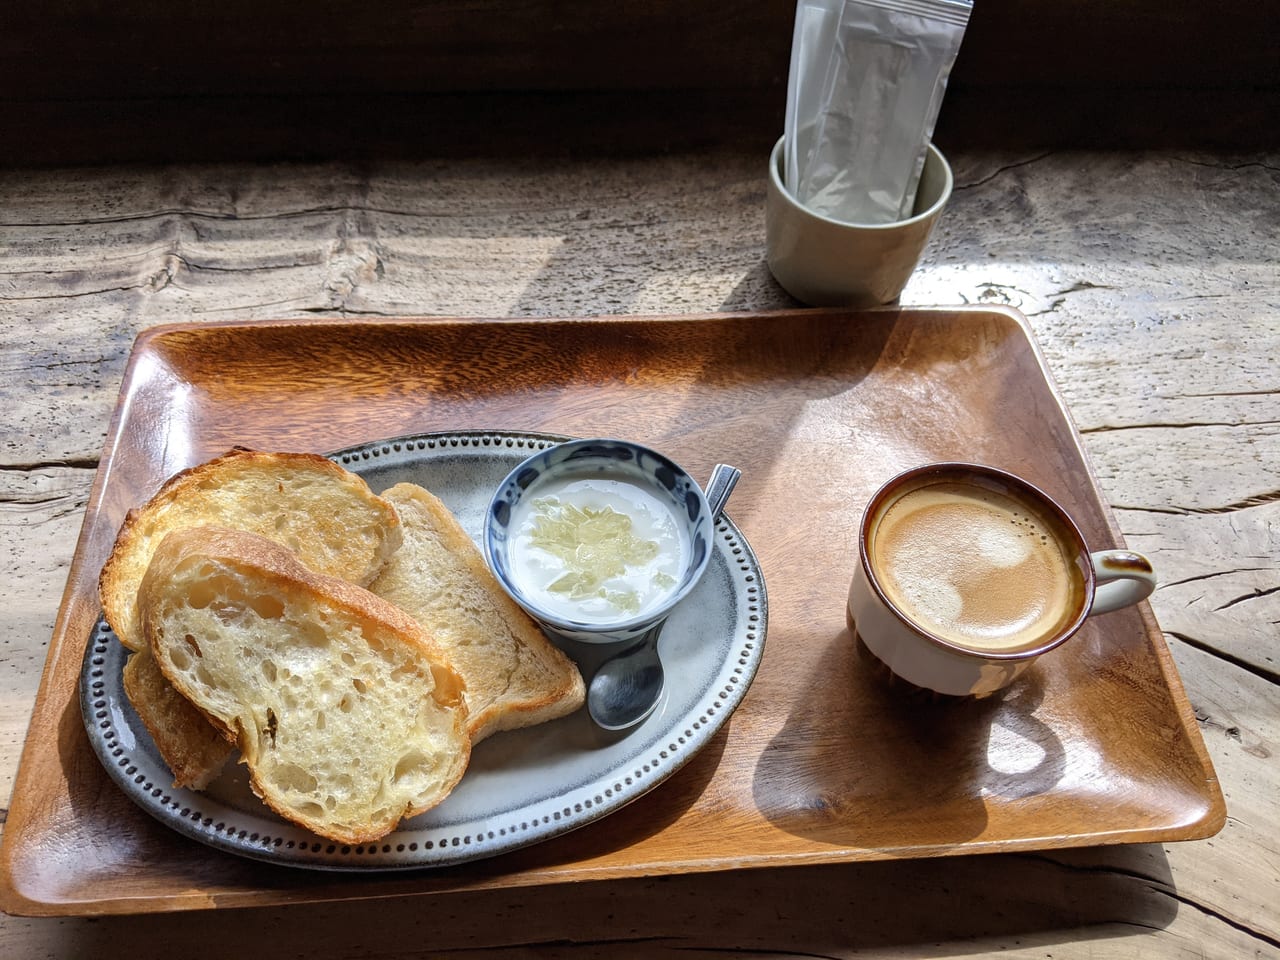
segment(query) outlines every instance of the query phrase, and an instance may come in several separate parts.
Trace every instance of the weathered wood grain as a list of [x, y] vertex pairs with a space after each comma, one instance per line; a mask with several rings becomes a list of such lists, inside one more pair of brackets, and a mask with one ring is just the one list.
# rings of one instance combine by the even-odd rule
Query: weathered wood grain
[[[1279, 157], [1273, 154], [957, 154], [957, 194], [904, 303], [1009, 303], [1028, 314], [1127, 541], [1154, 558], [1163, 583], [1151, 604], [1169, 641], [1227, 797], [1229, 822], [1211, 841], [1059, 853], [628, 881], [553, 890], [242, 912], [235, 926], [214, 915], [90, 921], [0, 920], [0, 955], [136, 955], [138, 944], [197, 957], [254, 952], [259, 938], [283, 928], [299, 956], [413, 956], [428, 948], [490, 956], [530, 956], [538, 943], [563, 956], [665, 954], [688, 949], [881, 957], [994, 953], [1019, 957], [1280, 956], [1280, 853], [1273, 830], [1280, 792], [1276, 635], [1280, 625], [1280, 403], [1280, 275]], [[0, 172], [0, 406], [0, 550], [7, 614], [0, 628], [0, 794], [7, 797], [75, 538], [129, 348], [137, 332], [158, 323], [298, 315], [538, 316], [762, 309], [790, 304], [763, 267], [762, 158], [732, 154], [602, 162], [485, 161], [272, 167], [208, 166]]]

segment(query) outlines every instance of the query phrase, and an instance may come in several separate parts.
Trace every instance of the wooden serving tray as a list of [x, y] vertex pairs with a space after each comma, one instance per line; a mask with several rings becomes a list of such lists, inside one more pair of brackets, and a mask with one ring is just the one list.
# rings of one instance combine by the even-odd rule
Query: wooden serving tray
[[[1001, 696], [982, 701], [932, 699], [894, 685], [858, 652], [844, 615], [861, 506], [880, 482], [907, 466], [949, 458], [985, 462], [1023, 475], [1055, 496], [1076, 518], [1094, 550], [1121, 545], [1076, 433], [1023, 319], [1012, 310], [960, 308], [553, 320], [290, 321], [160, 327], [140, 334], [128, 365], [53, 636], [0, 850], [0, 907], [11, 913], [50, 915], [125, 913], [390, 896], [737, 868], [1201, 838], [1217, 832], [1226, 818], [1222, 795], [1167, 648], [1147, 604], [1097, 618]], [[98, 615], [96, 578], [127, 509], [147, 498], [169, 474], [236, 446], [325, 452], [380, 438], [452, 430], [518, 430], [623, 436], [663, 449], [700, 477], [721, 461], [744, 470], [728, 512], [756, 552], [770, 591], [768, 641], [754, 686], [712, 742], [666, 783], [604, 820], [529, 848], [460, 866], [393, 874], [328, 874], [264, 864], [210, 849], [153, 822], [112, 784], [87, 744], [76, 695], [81, 660]]]

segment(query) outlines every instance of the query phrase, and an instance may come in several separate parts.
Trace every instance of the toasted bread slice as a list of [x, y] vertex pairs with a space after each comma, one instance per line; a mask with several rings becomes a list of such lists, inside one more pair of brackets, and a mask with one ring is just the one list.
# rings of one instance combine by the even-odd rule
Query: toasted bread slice
[[410, 616], [366, 590], [344, 580], [311, 572], [287, 549], [254, 533], [203, 525], [174, 530], [157, 547], [138, 591], [142, 630], [156, 663], [170, 682], [218, 728], [235, 737], [255, 792], [278, 814], [322, 836], [344, 843], [372, 842], [394, 829], [401, 819], [425, 811], [443, 800], [464, 774], [470, 755], [462, 681], [427, 633]]
[[533, 725], [571, 713], [584, 703], [584, 682], [575, 663], [547, 639], [540, 629], [502, 589], [486, 565], [479, 550], [444, 504], [421, 486], [402, 482], [381, 494], [399, 512], [403, 533], [402, 545], [369, 589], [401, 608], [423, 624], [444, 649], [466, 684], [470, 734], [473, 744], [498, 731]]
[[174, 776], [173, 786], [202, 790], [219, 774], [234, 751], [233, 744], [178, 692], [161, 672], [149, 650], [145, 648], [131, 655], [123, 671], [124, 690]]
[[108, 623], [125, 646], [137, 651], [144, 645], [137, 616], [137, 590], [154, 550], [169, 532], [187, 526], [214, 524], [258, 533], [291, 548], [311, 570], [367, 586], [400, 544], [399, 521], [393, 508], [370, 491], [364, 480], [324, 457], [305, 453], [269, 453], [237, 448], [224, 455], [175, 475], [143, 506], [129, 512], [99, 579], [100, 600]]

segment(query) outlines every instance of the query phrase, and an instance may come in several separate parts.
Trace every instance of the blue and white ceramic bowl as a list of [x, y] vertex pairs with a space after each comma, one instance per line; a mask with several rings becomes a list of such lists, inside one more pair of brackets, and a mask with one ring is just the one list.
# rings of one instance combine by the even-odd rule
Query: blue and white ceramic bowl
[[[493, 495], [485, 518], [482, 540], [486, 561], [502, 586], [519, 605], [552, 634], [587, 643], [610, 643], [634, 640], [665, 619], [673, 608], [696, 586], [706, 570], [711, 555], [714, 521], [702, 488], [683, 468], [659, 452], [625, 440], [601, 438], [568, 441], [533, 455], [510, 472]], [[617, 619], [574, 618], [562, 604], [554, 608], [523, 585], [515, 564], [519, 530], [515, 526], [533, 500], [568, 483], [582, 479], [618, 480], [633, 484], [667, 506], [684, 542], [683, 563], [674, 573], [675, 584], [659, 603], [631, 616], [620, 612]]]

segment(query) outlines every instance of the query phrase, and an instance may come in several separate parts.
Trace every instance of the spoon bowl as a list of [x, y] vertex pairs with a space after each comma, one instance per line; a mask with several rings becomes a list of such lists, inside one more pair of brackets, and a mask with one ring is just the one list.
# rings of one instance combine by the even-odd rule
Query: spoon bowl
[[624, 730], [645, 720], [657, 706], [665, 683], [665, 675], [657, 648], [658, 639], [666, 620], [651, 628], [640, 640], [602, 664], [591, 679], [587, 694], [588, 711], [594, 723], [602, 729], [612, 731]]

